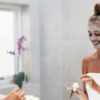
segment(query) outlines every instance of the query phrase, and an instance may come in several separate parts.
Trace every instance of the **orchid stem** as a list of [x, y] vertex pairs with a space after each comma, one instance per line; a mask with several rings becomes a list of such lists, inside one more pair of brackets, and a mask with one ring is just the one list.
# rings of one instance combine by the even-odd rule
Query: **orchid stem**
[[17, 74], [19, 71], [19, 64], [20, 54], [18, 54], [17, 61]]

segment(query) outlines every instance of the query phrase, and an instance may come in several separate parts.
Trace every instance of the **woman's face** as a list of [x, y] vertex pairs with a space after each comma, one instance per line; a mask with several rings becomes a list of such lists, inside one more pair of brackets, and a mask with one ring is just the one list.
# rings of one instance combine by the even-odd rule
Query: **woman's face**
[[100, 27], [99, 27], [94, 24], [90, 25], [89, 26], [89, 31], [88, 29], [89, 37], [89, 38], [92, 43], [97, 50], [99, 48], [100, 50]]

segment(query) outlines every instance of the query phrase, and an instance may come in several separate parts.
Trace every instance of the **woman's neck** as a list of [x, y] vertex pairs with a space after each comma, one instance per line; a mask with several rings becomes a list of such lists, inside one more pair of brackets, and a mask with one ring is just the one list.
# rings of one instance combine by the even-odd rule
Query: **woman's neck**
[[99, 58], [100, 60], [100, 49], [97, 49], [95, 54], [97, 58]]

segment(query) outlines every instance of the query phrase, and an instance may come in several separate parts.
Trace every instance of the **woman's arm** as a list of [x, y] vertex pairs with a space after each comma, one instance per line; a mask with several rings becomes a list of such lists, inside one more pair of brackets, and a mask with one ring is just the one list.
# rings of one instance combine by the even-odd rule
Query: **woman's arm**
[[[81, 100], [88, 100], [87, 91], [86, 93], [85, 83], [83, 81], [83, 89], [79, 88], [76, 92], [76, 96]], [[88, 59], [86, 58], [84, 58], [82, 62], [82, 74], [86, 74], [87, 73]], [[70, 91], [73, 89], [71, 87], [67, 87], [67, 90]]]
[[98, 85], [98, 92], [100, 95], [100, 85]]
[[[88, 67], [89, 61], [89, 57], [84, 57], [82, 63], [82, 75], [89, 73], [88, 72]], [[83, 89], [85, 94], [87, 95], [86, 86], [85, 82], [83, 82]]]

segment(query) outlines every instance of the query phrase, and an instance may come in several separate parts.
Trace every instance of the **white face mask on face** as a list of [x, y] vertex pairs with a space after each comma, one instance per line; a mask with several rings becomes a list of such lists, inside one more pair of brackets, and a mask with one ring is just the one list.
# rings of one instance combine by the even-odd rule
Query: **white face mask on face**
[[100, 49], [100, 35], [98, 33], [96, 36], [95, 32], [100, 32], [100, 28], [95, 25], [90, 25], [89, 28], [89, 33], [90, 31], [89, 36], [90, 40], [96, 49]]

